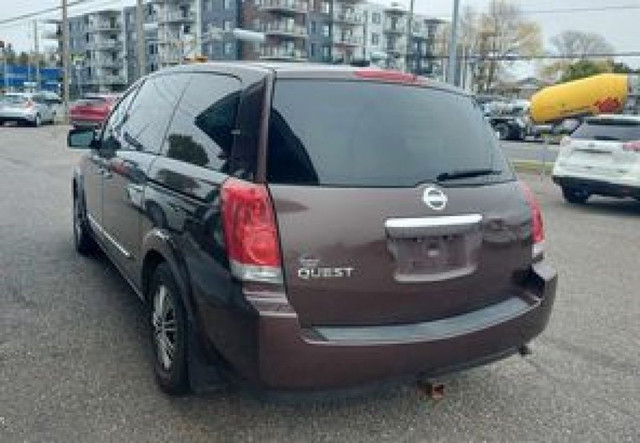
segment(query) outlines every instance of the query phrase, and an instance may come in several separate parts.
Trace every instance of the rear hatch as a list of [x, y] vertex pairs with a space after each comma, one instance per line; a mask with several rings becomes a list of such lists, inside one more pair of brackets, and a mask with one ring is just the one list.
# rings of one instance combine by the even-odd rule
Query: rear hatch
[[626, 143], [640, 141], [640, 119], [611, 116], [609, 117], [599, 117], [586, 120], [571, 136], [571, 138], [563, 141], [560, 156], [563, 168], [572, 172], [581, 173], [604, 178], [618, 178], [628, 174], [638, 161], [638, 155], [632, 150], [624, 148]]
[[0, 110], [11, 112], [22, 112], [29, 107], [34, 105], [32, 101], [26, 96], [18, 95], [4, 95], [0, 100]]
[[513, 276], [530, 265], [532, 254], [529, 210], [515, 178], [478, 106], [467, 96], [435, 88], [371, 81], [280, 80], [276, 81], [269, 130], [267, 177], [279, 228], [287, 295], [303, 326], [332, 325], [392, 324], [424, 321], [463, 313], [502, 301], [518, 291]]

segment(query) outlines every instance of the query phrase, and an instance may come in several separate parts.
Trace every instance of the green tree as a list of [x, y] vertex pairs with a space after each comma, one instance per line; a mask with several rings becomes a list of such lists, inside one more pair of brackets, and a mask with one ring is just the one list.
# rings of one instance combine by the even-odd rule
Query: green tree
[[561, 83], [576, 80], [603, 73], [610, 72], [611, 70], [611, 66], [609, 62], [601, 62], [589, 60], [581, 60], [568, 66], [564, 72], [560, 80]]

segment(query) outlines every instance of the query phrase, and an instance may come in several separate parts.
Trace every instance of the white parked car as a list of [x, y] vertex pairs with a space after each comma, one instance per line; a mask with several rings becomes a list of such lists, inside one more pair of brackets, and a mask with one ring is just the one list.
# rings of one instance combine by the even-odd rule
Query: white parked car
[[586, 119], [571, 135], [562, 139], [560, 151], [553, 170], [553, 181], [562, 188], [564, 198], [571, 203], [585, 203], [591, 195], [600, 195], [618, 197], [632, 197], [640, 200], [640, 115], [601, 115]]
[[44, 122], [54, 123], [56, 116], [57, 108], [62, 102], [56, 94], [45, 92], [37, 92], [35, 93], [7, 93], [0, 97], [0, 125], [7, 121], [14, 121], [20, 123], [26, 123], [35, 126], [39, 126]]

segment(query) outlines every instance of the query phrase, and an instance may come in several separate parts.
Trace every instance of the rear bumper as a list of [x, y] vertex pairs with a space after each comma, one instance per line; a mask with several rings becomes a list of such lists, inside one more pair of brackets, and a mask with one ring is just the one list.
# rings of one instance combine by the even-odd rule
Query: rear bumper
[[33, 121], [35, 120], [36, 112], [29, 111], [15, 110], [2, 110], [0, 113], [0, 120], [10, 120]]
[[620, 181], [608, 181], [577, 177], [561, 176], [553, 176], [553, 182], [562, 187], [574, 188], [588, 191], [589, 193], [594, 194], [617, 197], [640, 197], [640, 186], [636, 185], [630, 185], [626, 183], [620, 183]]
[[78, 117], [71, 115], [70, 118], [70, 124], [77, 127], [97, 127], [101, 126], [103, 122], [103, 118], [96, 118]]
[[451, 318], [425, 323], [397, 326], [359, 327], [301, 328], [295, 313], [284, 304], [249, 299], [259, 314], [241, 327], [244, 339], [236, 335], [234, 342], [240, 340], [245, 343], [244, 352], [252, 354], [239, 357], [238, 349], [225, 349], [230, 341], [221, 339], [219, 331], [213, 344], [241, 374], [260, 387], [279, 390], [308, 390], [345, 388], [389, 379], [421, 375], [426, 376], [444, 373], [482, 364], [511, 355], [543, 331], [548, 322], [555, 296], [557, 275], [554, 270], [541, 261], [534, 266], [522, 295], [482, 310]]

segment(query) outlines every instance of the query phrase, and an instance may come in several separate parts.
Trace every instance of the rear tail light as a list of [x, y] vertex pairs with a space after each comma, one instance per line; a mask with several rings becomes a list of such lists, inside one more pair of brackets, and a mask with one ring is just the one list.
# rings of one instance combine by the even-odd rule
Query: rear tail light
[[241, 281], [276, 283], [282, 283], [282, 267], [276, 222], [271, 200], [266, 187], [262, 185], [245, 182], [231, 177], [223, 184], [221, 192], [224, 236], [232, 274]]
[[563, 147], [569, 146], [571, 142], [571, 138], [567, 136], [563, 136], [560, 142], [560, 146]]
[[521, 187], [527, 203], [530, 209], [532, 224], [531, 222], [532, 230], [533, 252], [534, 259], [541, 258], [544, 251], [544, 231], [543, 220], [540, 206], [538, 201], [533, 192], [527, 184], [520, 182]]
[[635, 152], [640, 153], [640, 140], [636, 141], [631, 141], [623, 144], [623, 150], [629, 152]]

